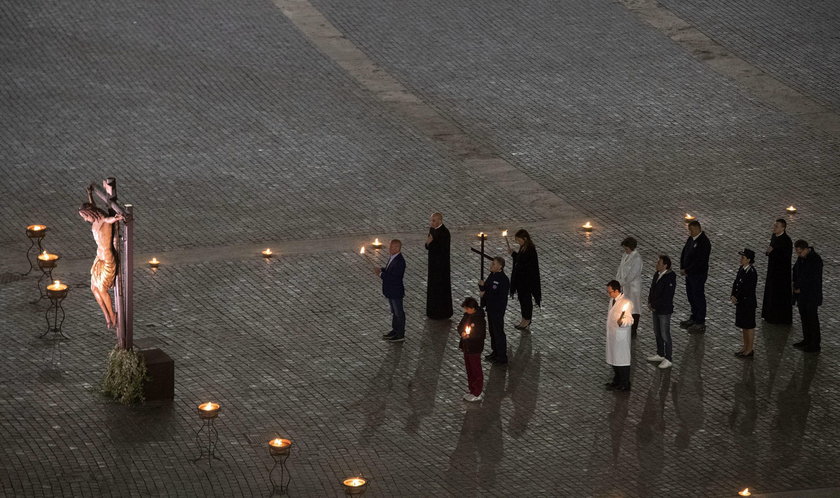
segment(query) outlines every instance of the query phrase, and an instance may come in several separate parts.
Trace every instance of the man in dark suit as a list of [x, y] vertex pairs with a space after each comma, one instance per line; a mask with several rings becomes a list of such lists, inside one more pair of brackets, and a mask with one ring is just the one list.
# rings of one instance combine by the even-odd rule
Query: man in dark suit
[[403, 342], [405, 333], [405, 315], [403, 305], [403, 300], [405, 293], [403, 279], [406, 267], [405, 261], [401, 253], [401, 240], [395, 239], [390, 242], [389, 248], [390, 258], [385, 268], [376, 268], [376, 273], [382, 280], [382, 293], [388, 299], [392, 318], [392, 330], [388, 333], [383, 335], [383, 339], [392, 342]]
[[508, 363], [506, 337], [504, 330], [504, 318], [508, 302], [508, 295], [510, 287], [510, 281], [503, 271], [505, 264], [505, 259], [501, 257], [494, 257], [490, 267], [490, 272], [486, 279], [479, 281], [480, 294], [484, 299], [488, 326], [491, 338], [491, 353], [484, 358], [496, 364], [504, 364]]
[[657, 261], [655, 273], [649, 290], [648, 305], [652, 313], [652, 321], [656, 340], [657, 354], [646, 358], [649, 361], [658, 363], [658, 367], [663, 369], [672, 367], [672, 343], [670, 329], [670, 321], [673, 310], [673, 301], [676, 285], [676, 275], [671, 269], [671, 258], [666, 255], [660, 255]]
[[711, 251], [711, 242], [703, 231], [699, 222], [695, 220], [688, 223], [689, 236], [681, 253], [680, 264], [681, 274], [685, 276], [686, 293], [691, 309], [691, 316], [680, 324], [682, 328], [686, 328], [691, 332], [705, 332], [706, 305], [705, 290], [705, 283], [708, 277], [709, 259]]
[[821, 258], [811, 246], [805, 241], [801, 239], [794, 242], [794, 249], [798, 257], [793, 269], [792, 275], [794, 299], [796, 300], [800, 315], [803, 335], [803, 340], [792, 346], [801, 349], [806, 352], [820, 352], [820, 326], [818, 314], [818, 308], [822, 303], [823, 298], [822, 287], [822, 277], [823, 263]]

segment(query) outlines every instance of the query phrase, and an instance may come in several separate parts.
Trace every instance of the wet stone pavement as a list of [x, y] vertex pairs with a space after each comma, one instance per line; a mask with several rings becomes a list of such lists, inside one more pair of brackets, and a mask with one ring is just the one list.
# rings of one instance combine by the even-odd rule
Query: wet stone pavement
[[[393, 5], [372, 1], [247, 0], [242, 2], [140, 4], [99, 3], [0, 5], [3, 101], [0, 131], [0, 197], [0, 496], [268, 496], [272, 490], [267, 441], [277, 435], [292, 439], [290, 496], [342, 496], [341, 479], [361, 473], [372, 480], [366, 496], [733, 496], [746, 486], [761, 494], [828, 496], [839, 493], [840, 326], [837, 186], [838, 135], [812, 128], [739, 87], [617, 3], [540, 1]], [[461, 401], [467, 383], [453, 320], [425, 320], [425, 224], [434, 210], [443, 210], [452, 233], [453, 299], [477, 293], [476, 231], [489, 231], [488, 253], [505, 254], [500, 230], [527, 227], [539, 248], [544, 298], [529, 335], [515, 330], [519, 305], [511, 300], [507, 318], [509, 366], [484, 366], [486, 398], [477, 405]], [[175, 360], [175, 401], [126, 407], [107, 401], [98, 390], [113, 340], [88, 289], [93, 244], [86, 224], [74, 214], [88, 182], [110, 175], [120, 178], [120, 200], [136, 205], [138, 216], [134, 335], [139, 346], [160, 348]], [[676, 326], [689, 310], [680, 278], [673, 320], [674, 368], [663, 371], [643, 360], [656, 349], [647, 312], [633, 347], [632, 392], [608, 393], [602, 386], [612, 372], [604, 362], [605, 283], [614, 277], [624, 236], [638, 238], [647, 282], [659, 252], [677, 257], [687, 234], [681, 217], [687, 210], [699, 216], [713, 243], [707, 333], [691, 334]], [[787, 217], [791, 236], [812, 241], [824, 259], [823, 353], [813, 356], [790, 347], [802, 337], [798, 317], [790, 327], [759, 323], [754, 360], [732, 357], [741, 342], [728, 296], [744, 245], [762, 254], [773, 218]], [[741, 43], [740, 56], [822, 103], [835, 95], [818, 68], [840, 71], [830, 53], [792, 66], [790, 55], [831, 44], [840, 11], [824, 2], [817, 42], [802, 39], [812, 11], [790, 16], [791, 7], [773, 0], [760, 16], [716, 2], [710, 11], [689, 2], [673, 11], [723, 43]], [[437, 113], [456, 124], [480, 151], [465, 159], [444, 146], [433, 130], [375, 92], [376, 78], [360, 84], [301, 30], [291, 8], [314, 10], [416, 99], [411, 108]], [[54, 275], [70, 285], [63, 328], [68, 340], [42, 339], [48, 302], [35, 303], [37, 274], [26, 275], [24, 226], [38, 222], [51, 226], [43, 245], [63, 255]], [[388, 260], [383, 250], [357, 254], [361, 243], [396, 236], [405, 242], [407, 335], [402, 345], [382, 342], [390, 317], [372, 267]], [[532, 193], [511, 198], [504, 178], [473, 166], [486, 149], [536, 182]], [[195, 459], [206, 445], [195, 406], [209, 399], [219, 403], [217, 460]], [[800, 49], [779, 43], [767, 20], [779, 21]], [[156, 271], [142, 263], [152, 253], [164, 262]], [[279, 255], [267, 261], [257, 251], [269, 244]], [[752, 41], [775, 39], [756, 55]], [[757, 261], [761, 297], [766, 260]], [[578, 230], [585, 219], [596, 224], [591, 235]], [[795, 216], [782, 214], [790, 202], [801, 208]], [[545, 209], [555, 199], [565, 202], [563, 210]]]

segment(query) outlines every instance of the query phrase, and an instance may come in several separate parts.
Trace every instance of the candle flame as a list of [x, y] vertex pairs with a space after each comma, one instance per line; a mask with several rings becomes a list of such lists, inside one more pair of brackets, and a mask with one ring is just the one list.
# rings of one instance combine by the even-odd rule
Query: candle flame
[[365, 250], [364, 246], [362, 246], [359, 253], [363, 255], [364, 253], [365, 255]]
[[57, 287], [60, 285], [60, 281], [59, 280], [55, 280], [57, 281], [54, 281], [53, 285]]
[[787, 208], [787, 211], [791, 212], [795, 212], [796, 210], [796, 208], [792, 205]]
[[471, 327], [469, 326], [468, 325], [465, 329], [465, 336], [469, 336], [471, 331]]
[[219, 408], [219, 405], [215, 403], [211, 402], [209, 402], [199, 405], [199, 409], [206, 411], [211, 411], [215, 410]]
[[503, 238], [508, 236], [508, 230], [504, 230], [502, 233]]
[[271, 249], [269, 248], [265, 249], [267, 250], [262, 251], [262, 254], [265, 255], [271, 255], [272, 253]]
[[45, 249], [42, 254], [42, 256], [47, 257], [48, 255], [48, 253]]
[[375, 238], [374, 245], [380, 245], [381, 243], [378, 238]]
[[583, 226], [583, 228], [588, 229], [592, 228], [593, 227], [589, 220]]
[[745, 488], [745, 489], [739, 492], [738, 494], [741, 496], [751, 496], [751, 491], [750, 493], [749, 488]]
[[622, 311], [627, 311], [628, 307], [629, 307], [629, 303], [625, 303], [625, 305], [623, 307]]
[[151, 264], [159, 264], [159, 262], [156, 257], [153, 257], [150, 261]]
[[354, 487], [358, 487], [364, 485], [366, 482], [366, 480], [362, 478], [349, 478], [344, 481], [344, 484], [350, 486]]

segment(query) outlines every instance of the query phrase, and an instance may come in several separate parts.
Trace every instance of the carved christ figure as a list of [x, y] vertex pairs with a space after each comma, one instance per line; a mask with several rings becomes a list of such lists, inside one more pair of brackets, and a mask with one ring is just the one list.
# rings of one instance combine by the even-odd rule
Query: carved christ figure
[[117, 264], [116, 255], [112, 244], [113, 224], [123, 218], [119, 215], [109, 217], [106, 212], [96, 206], [92, 196], [93, 189], [91, 185], [87, 188], [88, 202], [82, 204], [79, 210], [80, 216], [86, 221], [92, 224], [92, 233], [97, 246], [97, 254], [90, 271], [91, 275], [91, 290], [105, 317], [108, 329], [116, 329], [117, 316], [114, 310], [109, 291], [113, 286], [117, 271]]

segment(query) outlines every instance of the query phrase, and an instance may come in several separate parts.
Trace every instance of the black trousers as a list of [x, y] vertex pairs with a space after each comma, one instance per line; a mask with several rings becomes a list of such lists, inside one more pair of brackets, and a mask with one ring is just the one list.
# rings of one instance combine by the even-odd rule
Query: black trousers
[[520, 305], [522, 318], [527, 320], [531, 320], [533, 312], [533, 306], [532, 295], [528, 292], [518, 292], [518, 298]]
[[498, 361], [507, 361], [507, 349], [506, 336], [504, 332], [504, 312], [499, 313], [487, 311], [487, 320], [491, 341], [492, 354]]
[[612, 366], [614, 370], [613, 384], [622, 387], [630, 387], [630, 366], [628, 365], [626, 366]]
[[691, 314], [690, 319], [696, 323], [704, 325], [706, 316], [707, 306], [705, 294], [705, 283], [707, 279], [707, 275], [686, 275], [685, 280], [687, 297], [691, 308]]
[[802, 304], [801, 302], [798, 306], [803, 334], [804, 345], [805, 349], [816, 348], [820, 348], [820, 343], [821, 339], [819, 318], [818, 313], [818, 305], [808, 303]]

